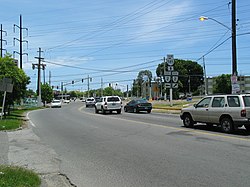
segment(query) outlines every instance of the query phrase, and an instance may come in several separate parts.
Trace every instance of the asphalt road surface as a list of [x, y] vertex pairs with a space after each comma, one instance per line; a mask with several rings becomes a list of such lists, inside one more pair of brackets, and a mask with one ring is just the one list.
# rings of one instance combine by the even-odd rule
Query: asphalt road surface
[[221, 133], [217, 128], [209, 129], [203, 125], [199, 125], [194, 129], [187, 129], [183, 127], [178, 115], [148, 113], [142, 113], [136, 114], [132, 113], [112, 114], [95, 114], [93, 108], [85, 108], [83, 102], [76, 102], [65, 105], [61, 108], [51, 108], [32, 112], [28, 115], [33, 123], [33, 129], [36, 134], [58, 154], [61, 164], [61, 172], [67, 175], [73, 184], [79, 187], [116, 187], [121, 186], [138, 187], [169, 186], [174, 187], [193, 186], [224, 186], [231, 187], [249, 186], [250, 182], [250, 136], [243, 130], [231, 135]]

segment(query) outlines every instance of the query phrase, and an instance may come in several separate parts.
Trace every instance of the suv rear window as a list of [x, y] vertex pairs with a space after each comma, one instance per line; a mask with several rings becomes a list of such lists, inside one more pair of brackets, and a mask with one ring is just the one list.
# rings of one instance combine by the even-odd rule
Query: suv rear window
[[117, 97], [109, 97], [108, 99], [107, 97], [107, 102], [114, 102], [119, 101], [121, 100]]
[[243, 96], [244, 103], [246, 107], [250, 107], [250, 96]]

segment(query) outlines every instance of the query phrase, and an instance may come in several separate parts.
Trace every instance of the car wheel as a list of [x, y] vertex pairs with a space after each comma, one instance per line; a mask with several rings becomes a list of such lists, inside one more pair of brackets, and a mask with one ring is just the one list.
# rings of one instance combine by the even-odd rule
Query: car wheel
[[95, 113], [99, 113], [99, 112], [95, 106]]
[[183, 123], [185, 127], [189, 128], [193, 127], [194, 123], [194, 122], [190, 114], [185, 114], [183, 118]]
[[121, 109], [119, 109], [118, 111], [117, 109], [117, 114], [121, 114]]
[[247, 132], [250, 132], [250, 125], [244, 125], [245, 129], [246, 127]]
[[128, 112], [127, 107], [124, 107], [124, 111], [127, 112]]
[[220, 122], [221, 126], [221, 130], [226, 133], [230, 133], [233, 132], [233, 123], [231, 119], [227, 117], [224, 118], [220, 120], [222, 121]]
[[151, 110], [147, 110], [147, 113], [151, 113]]
[[133, 111], [134, 113], [138, 113], [138, 112], [137, 108], [134, 108]]
[[106, 112], [102, 106], [102, 114], [106, 114]]

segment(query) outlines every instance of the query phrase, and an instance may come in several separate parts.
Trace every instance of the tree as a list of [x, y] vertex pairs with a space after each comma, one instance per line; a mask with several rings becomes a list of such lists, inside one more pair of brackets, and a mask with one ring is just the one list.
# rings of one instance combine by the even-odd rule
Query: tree
[[142, 83], [145, 81], [149, 81], [147, 82], [151, 83], [152, 77], [152, 72], [148, 70], [143, 70], [139, 72], [136, 80], [134, 80], [132, 90], [133, 95], [139, 96], [140, 95], [141, 97], [142, 87]]
[[71, 98], [76, 98], [77, 96], [77, 92], [75, 91], [70, 91], [69, 94]]
[[[26, 88], [29, 83], [30, 83], [30, 79], [25, 73], [23, 70], [18, 68], [15, 63], [13, 58], [8, 54], [5, 57], [1, 58], [0, 59], [0, 79], [7, 78], [11, 78], [13, 82], [13, 91], [12, 93], [8, 93], [6, 99], [6, 104], [7, 108], [15, 102], [20, 103], [21, 99], [25, 97], [26, 92], [27, 88]], [[1, 95], [1, 100], [2, 102], [3, 98]]]
[[[203, 69], [201, 65], [200, 65], [196, 62], [188, 60], [175, 59], [174, 68], [174, 70], [179, 72], [178, 91], [181, 92], [185, 93], [185, 94], [189, 92], [189, 87], [191, 92], [195, 92], [198, 88], [198, 87], [204, 83], [203, 73]], [[160, 63], [162, 64], [159, 64], [156, 70], [156, 73], [158, 77], [160, 77], [164, 76], [164, 63]], [[169, 65], [166, 65], [166, 70], [168, 66]]]
[[43, 84], [41, 86], [41, 97], [43, 104], [44, 102], [44, 107], [46, 102], [49, 103], [53, 100], [53, 90], [49, 84], [47, 83]]
[[231, 82], [231, 75], [229, 74], [222, 74], [222, 75], [215, 78], [215, 83], [213, 89], [213, 93], [219, 93], [230, 94], [232, 89]]

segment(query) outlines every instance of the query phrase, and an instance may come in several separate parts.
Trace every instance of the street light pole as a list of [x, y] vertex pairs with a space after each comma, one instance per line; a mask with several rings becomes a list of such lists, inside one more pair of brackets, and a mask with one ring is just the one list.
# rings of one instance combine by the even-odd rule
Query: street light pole
[[233, 75], [237, 76], [238, 72], [237, 74], [237, 61], [236, 44], [236, 1], [234, 0], [232, 0], [232, 75]]
[[229, 30], [231, 31], [232, 43], [232, 77], [233, 75], [237, 76], [237, 60], [236, 43], [236, 0], [232, 0], [232, 26], [231, 28], [215, 19], [210, 17], [201, 16], [199, 19], [202, 21], [208, 20], [208, 19], [212, 20], [221, 25], [225, 27]]

